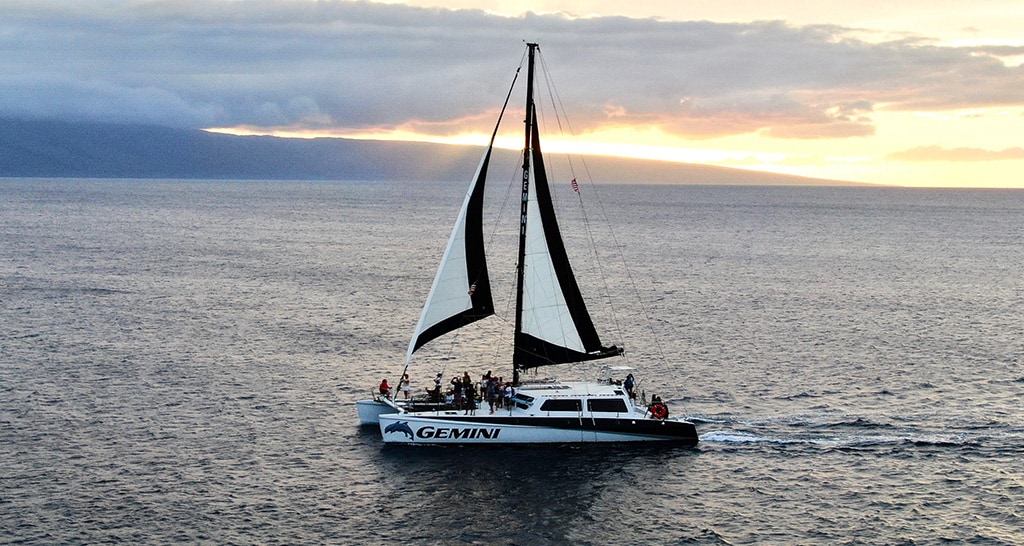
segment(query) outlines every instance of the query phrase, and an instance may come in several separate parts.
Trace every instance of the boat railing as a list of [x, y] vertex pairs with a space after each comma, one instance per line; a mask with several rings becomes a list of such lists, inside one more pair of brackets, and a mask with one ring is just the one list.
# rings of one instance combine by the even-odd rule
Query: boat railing
[[561, 390], [569, 389], [573, 388], [569, 385], [558, 383], [534, 383], [524, 383], [519, 386], [520, 389], [527, 390]]

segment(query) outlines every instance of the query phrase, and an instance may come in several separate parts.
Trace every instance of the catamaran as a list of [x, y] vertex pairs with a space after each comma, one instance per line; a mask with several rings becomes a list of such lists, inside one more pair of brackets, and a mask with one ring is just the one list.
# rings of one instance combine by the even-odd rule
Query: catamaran
[[[534, 94], [535, 61], [540, 49], [536, 43], [528, 43], [525, 137], [522, 160], [522, 195], [519, 222], [511, 388], [501, 408], [489, 413], [486, 409], [458, 408], [443, 404], [432, 407], [396, 403], [386, 397], [359, 403], [363, 422], [378, 422], [384, 442], [406, 444], [471, 444], [625, 442], [670, 441], [693, 446], [699, 441], [693, 422], [669, 417], [668, 407], [656, 397], [649, 403], [638, 402], [631, 387], [618, 381], [572, 382], [522, 382], [521, 372], [535, 367], [591, 361], [623, 355], [621, 347], [603, 344], [585, 304], [560, 233], [541, 150]], [[494, 314], [491, 283], [486, 262], [483, 211], [485, 183], [498, 126], [496, 126], [465, 198], [408, 349], [406, 370], [413, 353], [430, 341]], [[512, 92], [511, 88], [498, 119], [499, 126]]]

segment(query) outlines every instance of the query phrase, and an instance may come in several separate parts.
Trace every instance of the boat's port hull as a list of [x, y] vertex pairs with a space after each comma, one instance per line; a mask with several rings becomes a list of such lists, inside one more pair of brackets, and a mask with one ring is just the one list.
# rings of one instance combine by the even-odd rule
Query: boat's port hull
[[429, 402], [421, 400], [408, 401], [402, 400], [395, 402], [386, 403], [380, 399], [357, 400], [357, 406], [358, 414], [361, 426], [378, 426], [380, 415], [398, 413], [400, 409], [410, 412], [428, 411], [432, 411], [444, 408], [444, 404]]
[[379, 424], [379, 417], [383, 414], [397, 413], [398, 409], [390, 405], [378, 400], [359, 400], [357, 403], [358, 414], [361, 426], [375, 426]]

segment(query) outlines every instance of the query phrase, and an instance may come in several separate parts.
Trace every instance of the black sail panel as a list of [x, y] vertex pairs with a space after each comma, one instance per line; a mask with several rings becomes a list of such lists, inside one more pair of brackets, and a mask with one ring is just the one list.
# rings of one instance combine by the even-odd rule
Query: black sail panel
[[516, 365], [520, 369], [527, 369], [541, 366], [564, 363], [577, 362], [600, 359], [621, 355], [624, 351], [617, 346], [601, 347], [598, 351], [585, 353], [577, 351], [539, 339], [533, 336], [521, 333], [516, 339], [515, 356]]
[[533, 134], [533, 151], [534, 177], [533, 182], [536, 195], [536, 203], [539, 208], [551, 261], [558, 279], [558, 283], [580, 338], [588, 352], [600, 349], [600, 340], [595, 327], [587, 309], [569, 261], [567, 253], [560, 232], [553, 205], [540, 144], [538, 128], [534, 123]]

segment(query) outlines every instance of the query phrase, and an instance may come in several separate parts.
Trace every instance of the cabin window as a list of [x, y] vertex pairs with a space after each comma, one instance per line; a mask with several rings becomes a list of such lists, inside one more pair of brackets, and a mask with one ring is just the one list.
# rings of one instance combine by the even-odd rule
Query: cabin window
[[512, 397], [512, 401], [515, 406], [521, 409], [528, 409], [533, 403], [534, 397], [522, 394], [517, 393]]
[[580, 399], [549, 399], [543, 403], [540, 409], [542, 411], [563, 411], [580, 412], [582, 407]]
[[618, 397], [613, 399], [594, 399], [588, 400], [588, 410], [592, 412], [623, 413], [626, 413], [628, 410], [624, 401]]

